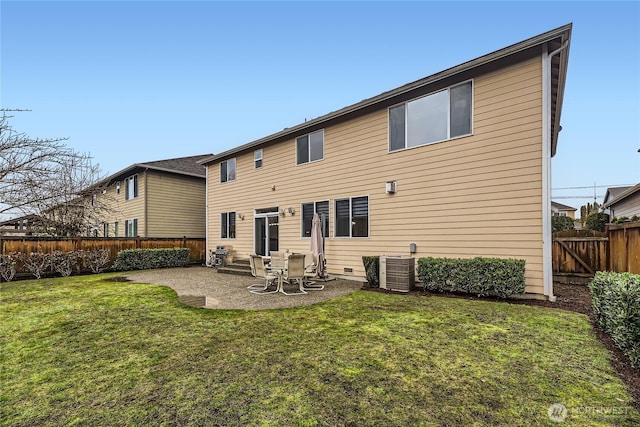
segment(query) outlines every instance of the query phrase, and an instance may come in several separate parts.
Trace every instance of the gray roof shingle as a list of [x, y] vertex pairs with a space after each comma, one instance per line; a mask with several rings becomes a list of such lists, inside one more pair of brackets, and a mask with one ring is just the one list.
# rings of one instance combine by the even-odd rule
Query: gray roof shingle
[[139, 166], [154, 169], [200, 176], [205, 177], [206, 169], [202, 164], [197, 162], [200, 161], [211, 156], [213, 154], [205, 154], [201, 155], [192, 156], [154, 161], [136, 164]]

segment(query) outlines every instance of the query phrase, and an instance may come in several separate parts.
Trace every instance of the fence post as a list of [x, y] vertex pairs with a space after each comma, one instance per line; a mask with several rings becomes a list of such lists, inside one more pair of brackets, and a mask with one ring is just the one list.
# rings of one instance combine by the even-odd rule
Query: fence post
[[136, 235], [136, 249], [140, 249], [141, 247], [141, 242], [139, 234], [137, 237]]
[[629, 273], [629, 234], [627, 231], [627, 227], [625, 223], [624, 229], [625, 249], [625, 271]]

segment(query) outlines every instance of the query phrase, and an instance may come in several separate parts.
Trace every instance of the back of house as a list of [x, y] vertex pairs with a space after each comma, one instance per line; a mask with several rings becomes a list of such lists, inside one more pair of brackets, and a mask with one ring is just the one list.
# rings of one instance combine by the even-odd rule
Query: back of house
[[550, 159], [556, 151], [571, 31], [569, 24], [309, 121], [211, 157], [202, 162], [207, 168], [207, 249], [222, 245], [232, 246], [235, 258], [247, 258], [252, 253], [267, 255], [272, 250], [308, 251], [312, 216], [315, 211], [323, 218], [328, 273], [363, 278], [362, 255], [391, 255], [458, 258], [487, 257], [526, 259], [526, 292], [532, 296], [552, 298], [551, 240]]

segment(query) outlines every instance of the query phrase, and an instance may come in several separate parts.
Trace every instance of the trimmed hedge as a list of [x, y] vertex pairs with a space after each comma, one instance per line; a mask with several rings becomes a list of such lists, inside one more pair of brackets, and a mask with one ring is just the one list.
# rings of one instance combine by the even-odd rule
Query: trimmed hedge
[[503, 298], [513, 295], [525, 293], [525, 260], [477, 257], [472, 259], [428, 258], [419, 258], [417, 270], [418, 276], [423, 283], [425, 290], [440, 292], [459, 292], [473, 294], [480, 296], [497, 296]]
[[379, 287], [379, 256], [362, 256], [363, 263], [365, 270], [366, 274], [366, 278], [370, 287]]
[[592, 303], [595, 314], [596, 320], [603, 330], [610, 335], [615, 345], [629, 357], [634, 367], [640, 367], [640, 276], [628, 273], [597, 272], [589, 286], [592, 296]]
[[143, 249], [121, 250], [118, 254], [113, 267], [116, 270], [123, 271], [149, 269], [179, 267], [182, 267], [188, 264], [189, 258], [189, 248], [161, 248], [159, 249]]

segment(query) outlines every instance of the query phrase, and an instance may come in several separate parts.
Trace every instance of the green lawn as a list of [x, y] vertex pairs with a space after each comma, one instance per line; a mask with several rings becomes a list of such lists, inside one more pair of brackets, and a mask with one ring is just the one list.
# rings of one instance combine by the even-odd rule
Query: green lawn
[[16, 426], [57, 425], [201, 425], [327, 426], [502, 425], [508, 426], [555, 425], [546, 414], [551, 403], [563, 403], [569, 412], [563, 425], [638, 425], [640, 416], [608, 362], [608, 354], [594, 336], [585, 316], [554, 309], [446, 298], [401, 296], [362, 291], [315, 306], [267, 311], [211, 310], [192, 308], [181, 304], [172, 290], [158, 286], [103, 281], [109, 274], [0, 284], [0, 424]]

